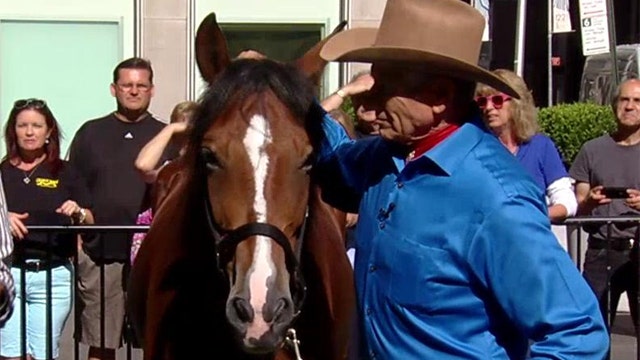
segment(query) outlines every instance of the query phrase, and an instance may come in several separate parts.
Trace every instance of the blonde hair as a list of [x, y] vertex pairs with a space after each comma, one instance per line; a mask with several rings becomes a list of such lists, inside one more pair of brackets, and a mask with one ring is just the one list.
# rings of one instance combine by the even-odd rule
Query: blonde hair
[[183, 116], [187, 122], [190, 122], [190, 118], [193, 114], [198, 106], [196, 102], [192, 101], [182, 101], [174, 106], [170, 116], [170, 123], [174, 123], [182, 121]]
[[[513, 125], [512, 129], [518, 143], [528, 142], [540, 129], [537, 119], [537, 110], [531, 92], [522, 78], [512, 71], [504, 69], [498, 69], [493, 71], [494, 74], [505, 82], [518, 93], [521, 99], [512, 98], [510, 106], [510, 117]], [[476, 96], [485, 96], [499, 93], [499, 91], [491, 87], [484, 84], [478, 84], [475, 91]]]

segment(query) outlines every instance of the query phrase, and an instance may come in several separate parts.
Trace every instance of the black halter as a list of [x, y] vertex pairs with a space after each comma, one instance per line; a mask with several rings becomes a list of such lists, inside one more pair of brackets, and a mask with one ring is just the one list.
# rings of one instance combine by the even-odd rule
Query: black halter
[[279, 228], [269, 223], [255, 222], [248, 223], [232, 230], [223, 230], [214, 220], [213, 212], [209, 198], [209, 194], [206, 177], [204, 175], [204, 204], [205, 214], [210, 232], [214, 239], [216, 252], [216, 267], [225, 278], [226, 272], [225, 265], [233, 259], [238, 244], [252, 236], [260, 235], [268, 237], [275, 241], [283, 250], [285, 254], [285, 263], [290, 276], [290, 287], [294, 309], [294, 313], [298, 315], [304, 302], [306, 294], [306, 285], [301, 271], [300, 262], [301, 251], [308, 217], [308, 207], [303, 221], [297, 233], [298, 239], [295, 251], [292, 248], [288, 238]]

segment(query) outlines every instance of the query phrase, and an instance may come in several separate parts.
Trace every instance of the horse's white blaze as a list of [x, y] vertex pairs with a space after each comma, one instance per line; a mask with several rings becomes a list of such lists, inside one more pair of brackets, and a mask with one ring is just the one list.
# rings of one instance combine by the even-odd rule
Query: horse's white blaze
[[[255, 314], [254, 320], [247, 329], [246, 338], [259, 338], [270, 329], [263, 317], [262, 311], [267, 300], [267, 280], [274, 272], [274, 266], [271, 256], [271, 241], [263, 236], [258, 236], [253, 257], [253, 262], [247, 276], [249, 280], [249, 298]], [[254, 170], [254, 183], [255, 191], [254, 208], [258, 222], [267, 222], [267, 208], [264, 190], [268, 171], [269, 160], [266, 150], [267, 145], [272, 142], [268, 121], [261, 115], [257, 114], [252, 117], [243, 141]]]

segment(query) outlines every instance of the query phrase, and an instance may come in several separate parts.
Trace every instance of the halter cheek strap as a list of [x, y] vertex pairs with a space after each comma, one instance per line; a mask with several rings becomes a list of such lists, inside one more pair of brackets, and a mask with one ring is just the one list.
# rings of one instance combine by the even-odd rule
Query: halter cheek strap
[[231, 231], [223, 231], [214, 221], [213, 211], [209, 199], [208, 187], [205, 180], [204, 188], [205, 190], [204, 204], [205, 214], [210, 232], [214, 238], [216, 253], [216, 266], [223, 276], [225, 276], [225, 264], [233, 259], [238, 244], [250, 237], [260, 235], [268, 237], [275, 241], [283, 250], [285, 254], [285, 263], [290, 276], [293, 300], [296, 316], [298, 315], [306, 297], [306, 285], [302, 275], [299, 261], [301, 254], [302, 245], [305, 233], [307, 220], [309, 215], [307, 210], [302, 224], [298, 232], [298, 238], [295, 251], [292, 248], [288, 238], [279, 228], [271, 224], [267, 223], [254, 222], [245, 224]]

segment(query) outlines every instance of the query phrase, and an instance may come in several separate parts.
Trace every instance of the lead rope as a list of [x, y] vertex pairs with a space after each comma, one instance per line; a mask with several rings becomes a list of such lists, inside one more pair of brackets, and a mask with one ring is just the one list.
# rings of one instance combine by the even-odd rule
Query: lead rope
[[296, 330], [290, 327], [287, 331], [287, 336], [286, 334], [285, 340], [286, 344], [292, 347], [295, 353], [296, 360], [303, 360], [300, 353], [300, 349], [299, 348], [300, 342], [297, 337]]

